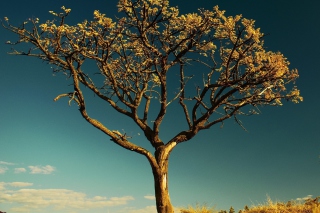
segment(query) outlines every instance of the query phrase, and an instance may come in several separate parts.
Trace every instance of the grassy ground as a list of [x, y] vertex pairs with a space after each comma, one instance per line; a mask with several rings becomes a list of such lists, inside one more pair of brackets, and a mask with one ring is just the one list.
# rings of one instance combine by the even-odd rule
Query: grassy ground
[[[250, 207], [246, 206], [245, 205], [244, 209], [240, 210], [239, 213], [320, 213], [320, 196], [315, 198], [310, 198], [302, 202], [293, 201], [289, 201], [285, 203], [281, 202], [274, 202], [269, 198], [268, 198], [266, 203], [264, 204], [259, 205]], [[211, 208], [204, 205], [200, 206], [199, 204], [195, 207], [190, 206], [186, 209], [180, 209], [180, 213], [235, 213], [234, 209], [231, 207], [228, 211], [224, 210], [215, 210], [212, 206]]]

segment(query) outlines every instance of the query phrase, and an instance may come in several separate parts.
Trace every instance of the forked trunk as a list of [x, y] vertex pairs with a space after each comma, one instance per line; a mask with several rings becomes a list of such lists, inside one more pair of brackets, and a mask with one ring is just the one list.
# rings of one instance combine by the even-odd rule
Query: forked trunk
[[154, 180], [155, 188], [155, 192], [157, 211], [159, 213], [172, 213], [174, 212], [173, 207], [171, 203], [168, 188], [168, 167], [167, 165], [163, 167], [165, 168], [157, 169], [153, 169]]

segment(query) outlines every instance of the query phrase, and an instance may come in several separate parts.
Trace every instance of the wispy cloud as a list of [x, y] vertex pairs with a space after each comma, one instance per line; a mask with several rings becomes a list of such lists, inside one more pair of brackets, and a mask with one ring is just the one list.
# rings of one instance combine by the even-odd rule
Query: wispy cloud
[[0, 165], [15, 165], [15, 163], [8, 162], [2, 161], [0, 161]]
[[5, 189], [5, 184], [7, 183], [3, 182], [0, 182], [0, 192]]
[[9, 169], [7, 167], [1, 166], [0, 167], [0, 174], [2, 174], [7, 173], [5, 172]]
[[24, 168], [15, 168], [14, 171], [14, 173], [22, 173], [26, 172], [26, 169]]
[[307, 195], [307, 196], [300, 198], [296, 198], [296, 200], [301, 201], [305, 201], [312, 198], [312, 195]]
[[15, 165], [15, 164], [10, 162], [0, 161], [0, 174], [2, 174], [6, 173], [6, 172], [8, 169], [7, 165], [8, 166]]
[[6, 182], [8, 183], [4, 182], [0, 182], [0, 193], [3, 190], [5, 190], [6, 186], [17, 187], [21, 187], [19, 188], [23, 187], [32, 186], [33, 184], [34, 183], [24, 182]]
[[33, 174], [50, 174], [55, 171], [55, 167], [48, 165], [44, 166], [29, 166], [27, 167], [31, 170], [30, 173]]
[[[55, 167], [51, 166], [52, 165], [40, 166], [31, 166], [33, 165], [27, 167], [30, 169], [30, 174], [50, 174], [56, 170]], [[6, 173], [9, 168], [7, 167], [9, 166], [18, 165], [10, 162], [0, 161], [0, 174], [2, 174]], [[25, 168], [14, 168], [14, 173], [18, 174], [19, 173], [23, 173], [27, 171]]]
[[12, 182], [10, 183], [4, 183], [7, 185], [14, 187], [21, 187], [19, 188], [23, 187], [32, 186], [33, 184], [34, 183], [24, 182]]
[[151, 200], [155, 200], [155, 196], [153, 195], [147, 195], [143, 197], [146, 199]]
[[77, 192], [72, 190], [62, 189], [28, 189], [24, 188], [19, 190], [7, 189], [9, 187], [20, 187], [31, 186], [33, 183], [20, 182], [16, 182], [8, 183], [0, 182], [0, 199], [2, 203], [13, 204], [18, 205], [10, 209], [13, 213], [14, 211], [27, 212], [42, 211], [48, 207], [52, 207], [59, 210], [65, 209], [70, 210], [92, 209], [99, 208], [115, 206], [126, 205], [128, 201], [135, 199], [130, 196], [118, 197], [114, 197], [108, 198], [100, 196], [96, 196], [92, 198], [88, 198], [85, 193]]

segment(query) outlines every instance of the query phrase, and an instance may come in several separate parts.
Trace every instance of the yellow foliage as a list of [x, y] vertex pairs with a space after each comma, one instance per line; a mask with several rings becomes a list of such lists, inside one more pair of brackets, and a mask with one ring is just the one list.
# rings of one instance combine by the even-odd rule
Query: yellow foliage
[[[233, 114], [232, 111], [248, 105], [282, 105], [281, 99], [286, 99], [297, 103], [303, 100], [298, 89], [287, 90], [286, 87], [295, 81], [299, 77], [297, 69], [289, 69], [290, 62], [279, 52], [266, 51], [264, 47], [264, 34], [256, 27], [254, 20], [245, 18], [241, 15], [225, 16], [225, 11], [216, 6], [211, 10], [200, 9], [198, 13], [179, 14], [179, 7], [169, 7], [169, 0], [141, 0], [137, 1], [125, 0], [120, 0], [117, 6], [119, 12], [124, 12], [122, 17], [118, 18], [116, 22], [98, 10], [93, 11], [93, 21], [85, 20], [73, 26], [66, 25], [66, 18], [72, 10], [61, 6], [62, 13], [48, 11], [53, 15], [59, 17], [39, 24], [39, 19], [32, 20], [35, 29], [28, 31], [24, 28], [16, 28], [9, 23], [9, 19], [5, 17], [8, 24], [7, 28], [20, 36], [20, 41], [31, 42], [36, 46], [35, 50], [41, 50], [40, 58], [65, 68], [67, 63], [64, 59], [66, 55], [71, 55], [80, 65], [86, 59], [92, 59], [96, 61], [101, 72], [106, 78], [106, 84], [115, 84], [122, 89], [124, 94], [134, 93], [140, 97], [140, 87], [144, 84], [143, 92], [152, 91], [161, 94], [153, 88], [166, 83], [165, 76], [170, 69], [176, 66], [185, 66], [191, 62], [207, 67], [207, 71], [199, 70], [203, 78], [205, 87], [211, 88], [212, 93], [210, 103], [215, 106], [223, 105], [226, 113]], [[224, 100], [220, 99], [224, 94], [217, 93], [219, 87], [230, 87], [233, 92], [226, 96]], [[177, 97], [181, 94], [188, 79], [184, 77], [178, 83], [182, 85]], [[205, 101], [194, 96], [195, 100], [201, 101], [200, 105], [205, 106]], [[59, 22], [59, 18], [64, 20]], [[220, 90], [225, 92], [229, 90]]]

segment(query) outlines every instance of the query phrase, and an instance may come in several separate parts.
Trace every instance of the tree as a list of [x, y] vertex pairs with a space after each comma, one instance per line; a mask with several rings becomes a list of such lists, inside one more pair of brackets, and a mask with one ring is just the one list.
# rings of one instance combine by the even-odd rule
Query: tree
[[229, 213], [235, 213], [235, 211], [233, 207], [231, 206], [229, 210]]
[[[178, 144], [191, 140], [199, 131], [207, 129], [232, 117], [240, 125], [239, 115], [251, 115], [257, 113], [255, 108], [263, 105], [280, 106], [283, 99], [297, 103], [302, 100], [299, 90], [293, 84], [298, 77], [298, 71], [289, 69], [289, 61], [279, 52], [267, 51], [264, 47], [264, 34], [254, 26], [254, 20], [244, 18], [240, 15], [226, 17], [217, 6], [210, 10], [199, 9], [197, 13], [179, 15], [178, 7], [169, 7], [169, 0], [118, 0], [118, 9], [121, 16], [114, 21], [98, 11], [94, 11], [92, 21], [84, 21], [73, 26], [66, 24], [67, 17], [72, 10], [62, 7], [62, 13], [49, 12], [56, 17], [41, 24], [38, 18], [33, 18], [19, 26], [12, 25], [7, 17], [3, 23], [3, 27], [19, 36], [19, 41], [6, 43], [13, 45], [24, 43], [30, 44], [30, 48], [24, 51], [13, 49], [12, 54], [29, 56], [38, 58], [53, 66], [53, 72], [66, 74], [72, 82], [73, 90], [57, 96], [54, 100], [56, 101], [63, 97], [69, 98], [69, 104], [76, 103], [83, 118], [92, 125], [110, 137], [112, 142], [126, 149], [137, 153], [146, 157], [152, 169], [154, 181], [157, 210], [160, 213], [172, 213], [173, 209], [168, 192], [168, 166], [170, 153]], [[96, 96], [109, 104], [116, 111], [133, 120], [143, 133], [154, 149], [154, 153], [131, 142], [128, 135], [108, 127], [88, 114], [86, 97], [82, 91], [87, 89], [93, 92]], [[160, 127], [173, 101], [179, 104], [185, 119], [185, 129], [166, 142], [160, 138]], [[87, 71], [82, 67], [90, 61], [96, 62], [98, 73]], [[188, 85], [196, 85], [194, 90]], [[288, 91], [285, 87], [292, 87]], [[168, 85], [174, 83], [174, 87]]]

